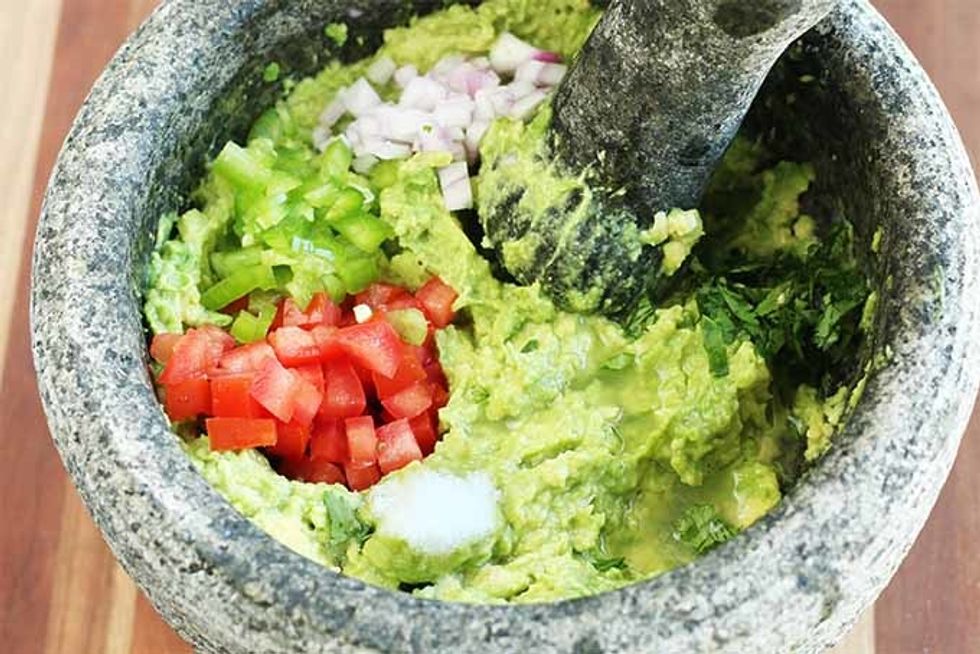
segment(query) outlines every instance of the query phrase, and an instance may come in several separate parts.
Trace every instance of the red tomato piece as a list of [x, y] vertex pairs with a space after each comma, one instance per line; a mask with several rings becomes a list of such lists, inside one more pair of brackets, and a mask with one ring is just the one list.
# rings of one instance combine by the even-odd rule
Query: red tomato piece
[[286, 460], [280, 466], [279, 471], [289, 478], [309, 483], [345, 484], [345, 476], [341, 467], [329, 462], [312, 460], [307, 458], [296, 460]]
[[378, 466], [384, 475], [404, 467], [413, 461], [418, 461], [422, 459], [423, 455], [407, 419], [401, 419], [377, 429], [378, 447]]
[[366, 398], [363, 387], [351, 363], [345, 360], [339, 360], [324, 364], [325, 389], [323, 401], [320, 407], [319, 416], [326, 418], [350, 418], [362, 415], [366, 408]]
[[373, 419], [370, 415], [353, 418], [348, 418], [344, 422], [350, 461], [357, 463], [374, 463], [377, 459], [377, 441]]
[[323, 398], [323, 393], [312, 384], [298, 375], [294, 374], [296, 381], [296, 385], [294, 391], [294, 410], [292, 418], [293, 422], [309, 427], [312, 423], [320, 408]]
[[328, 362], [345, 356], [344, 350], [336, 339], [336, 335], [338, 331], [335, 327], [319, 325], [314, 327], [310, 332], [319, 350], [321, 361]]
[[431, 384], [432, 398], [432, 408], [437, 411], [443, 408], [448, 404], [450, 397], [449, 393], [445, 386], [437, 384]]
[[371, 285], [364, 291], [355, 296], [355, 304], [365, 304], [369, 306], [373, 309], [387, 309], [394, 301], [403, 300], [406, 296], [411, 297], [407, 290], [398, 286], [379, 282]]
[[391, 378], [373, 372], [372, 377], [378, 398], [383, 400], [401, 391], [415, 383], [426, 379], [426, 373], [422, 365], [421, 358], [423, 352], [422, 348], [409, 345], [404, 345], [404, 352], [395, 375]]
[[314, 386], [322, 394], [325, 389], [325, 380], [322, 366], [318, 364], [313, 364], [309, 365], [294, 367], [293, 372]]
[[249, 394], [260, 404], [282, 422], [287, 423], [291, 421], [296, 407], [295, 403], [297, 386], [301, 380], [290, 371], [284, 368], [275, 358], [266, 361], [253, 379]]
[[352, 363], [353, 367], [356, 374], [362, 385], [366, 397], [370, 399], [376, 396], [373, 378], [374, 373], [370, 370], [356, 363]]
[[458, 298], [458, 294], [454, 289], [443, 282], [437, 277], [433, 277], [416, 293], [416, 297], [422, 306], [423, 310], [435, 327], [441, 329], [447, 326], [454, 320], [455, 316], [453, 305]]
[[409, 424], [424, 457], [432, 453], [438, 440], [437, 420], [432, 412], [426, 412], [410, 420]]
[[337, 332], [336, 337], [340, 345], [355, 363], [389, 378], [395, 375], [402, 357], [403, 344], [394, 328], [387, 321], [379, 320], [342, 328]]
[[257, 372], [270, 360], [276, 360], [275, 352], [271, 346], [264, 342], [258, 342], [242, 346], [225, 353], [220, 360], [220, 370], [225, 373], [242, 373]]
[[427, 382], [418, 382], [382, 400], [382, 405], [395, 419], [412, 418], [420, 415], [429, 409], [433, 404], [433, 390]]
[[167, 415], [174, 421], [197, 419], [198, 415], [211, 413], [211, 397], [209, 385], [206, 379], [201, 378], [170, 385], [165, 390], [165, 399], [164, 404]]
[[294, 326], [285, 326], [268, 335], [269, 342], [275, 351], [277, 357], [283, 365], [291, 367], [318, 363], [321, 357], [319, 347], [313, 335], [300, 327]]
[[161, 364], [167, 364], [173, 353], [174, 348], [177, 342], [181, 339], [182, 335], [174, 333], [162, 333], [154, 336], [150, 346], [150, 353], [152, 358]]
[[274, 420], [268, 419], [216, 418], [208, 418], [206, 422], [206, 430], [210, 440], [211, 449], [215, 451], [224, 451], [245, 449], [275, 445], [278, 437], [276, 424]]
[[282, 327], [297, 326], [308, 324], [307, 317], [305, 313], [295, 302], [292, 298], [285, 298], [281, 305], [282, 323]]
[[305, 457], [307, 447], [311, 437], [311, 430], [309, 425], [304, 425], [293, 422], [288, 424], [281, 424], [277, 425], [278, 438], [276, 444], [268, 448], [269, 453], [286, 460], [299, 460]]
[[206, 335], [209, 341], [212, 360], [215, 362], [219, 361], [224, 353], [235, 348], [236, 343], [234, 339], [231, 335], [220, 328], [212, 325], [206, 325], [201, 327], [196, 330]]
[[267, 418], [272, 416], [249, 393], [254, 377], [253, 373], [217, 376], [210, 380], [211, 402], [210, 415], [217, 417], [240, 418]]
[[246, 295], [234, 301], [220, 310], [220, 312], [229, 315], [235, 315], [244, 310], [249, 309], [249, 296]]
[[171, 385], [205, 377], [207, 371], [213, 363], [212, 354], [212, 342], [206, 333], [196, 330], [191, 330], [181, 337], [174, 345], [172, 353], [159, 379], [160, 384]]
[[312, 326], [317, 325], [335, 326], [339, 324], [342, 318], [342, 311], [340, 307], [331, 301], [325, 292], [319, 292], [314, 295], [310, 303], [307, 307], [305, 313], [307, 321], [306, 325]]
[[358, 491], [365, 490], [380, 481], [381, 474], [376, 463], [359, 463], [349, 462], [344, 465], [344, 472], [346, 476], [348, 486], [351, 490]]
[[344, 424], [341, 420], [325, 419], [319, 419], [316, 423], [310, 444], [310, 458], [314, 460], [322, 460], [334, 463], [343, 463], [349, 459], [348, 448]]

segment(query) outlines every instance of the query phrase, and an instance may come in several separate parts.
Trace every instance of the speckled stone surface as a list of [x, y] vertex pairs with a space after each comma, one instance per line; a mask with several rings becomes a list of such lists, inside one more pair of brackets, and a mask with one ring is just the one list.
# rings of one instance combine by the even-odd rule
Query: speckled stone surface
[[53, 176], [38, 233], [32, 302], [33, 343], [40, 386], [52, 433], [71, 475], [116, 555], [168, 620], [202, 652], [566, 652], [581, 653], [816, 652], [835, 641], [886, 584], [924, 522], [952, 463], [980, 378], [980, 223], [977, 190], [962, 145], [937, 94], [896, 36], [863, 0], [850, 0], [812, 34], [773, 78], [750, 121], [780, 150], [815, 161], [822, 177], [817, 202], [851, 216], [864, 243], [879, 225], [885, 234], [876, 272], [882, 295], [878, 349], [891, 351], [892, 364], [872, 378], [862, 402], [826, 459], [810, 473], [777, 511], [738, 539], [688, 567], [621, 591], [571, 602], [519, 607], [464, 606], [425, 601], [363, 585], [307, 561], [263, 535], [211, 490], [180, 451], [154, 398], [146, 364], [137, 290], [158, 214], [180, 203], [209, 148], [244, 128], [271, 96], [250, 85], [271, 55], [302, 72], [317, 68], [324, 24], [342, 18], [367, 35], [407, 17], [406, 5], [400, 1], [256, 0], [233, 2], [174, 0], [163, 6], [111, 64], [78, 117]]

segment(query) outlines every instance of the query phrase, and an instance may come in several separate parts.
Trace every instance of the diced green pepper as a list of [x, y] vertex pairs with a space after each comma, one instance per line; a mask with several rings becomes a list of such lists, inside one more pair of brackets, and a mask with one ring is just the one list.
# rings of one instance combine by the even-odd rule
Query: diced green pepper
[[235, 271], [246, 268], [251, 268], [262, 264], [262, 248], [252, 247], [226, 252], [216, 252], [212, 253], [210, 258], [212, 267], [220, 278], [230, 277]]
[[201, 302], [204, 307], [211, 310], [217, 310], [226, 306], [257, 289], [270, 290], [278, 286], [277, 281], [272, 268], [266, 265], [259, 265], [240, 269], [211, 287], [202, 294]]
[[377, 262], [375, 258], [361, 255], [348, 258], [337, 269], [337, 274], [345, 286], [349, 294], [354, 294], [362, 291], [378, 278], [379, 271]]
[[276, 316], [277, 308], [273, 305], [262, 309], [259, 314], [255, 315], [249, 311], [240, 311], [231, 327], [231, 335], [240, 343], [246, 344], [264, 340]]
[[347, 188], [341, 191], [333, 205], [328, 209], [325, 217], [328, 221], [333, 222], [360, 212], [364, 204], [364, 197], [362, 193], [357, 190], [351, 188]]
[[213, 168], [214, 172], [238, 187], [248, 190], [259, 190], [265, 187], [271, 175], [271, 171], [260, 162], [249, 150], [241, 147], [233, 142], [229, 142], [214, 161]]
[[349, 169], [353, 159], [353, 153], [346, 143], [338, 137], [331, 141], [322, 155], [322, 169], [325, 174], [334, 178], [341, 178]]
[[333, 224], [334, 228], [351, 243], [359, 249], [367, 253], [376, 252], [382, 243], [393, 236], [393, 230], [386, 224], [379, 219], [370, 214], [362, 213], [341, 218]]
[[394, 185], [397, 181], [400, 162], [396, 160], [386, 160], [380, 162], [371, 169], [370, 176], [371, 184], [379, 191]]

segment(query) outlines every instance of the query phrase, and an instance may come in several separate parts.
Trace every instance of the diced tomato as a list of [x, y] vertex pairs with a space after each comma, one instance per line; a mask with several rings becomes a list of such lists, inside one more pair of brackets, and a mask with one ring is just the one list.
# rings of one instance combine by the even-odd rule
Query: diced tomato
[[211, 359], [215, 362], [219, 361], [225, 352], [234, 349], [236, 343], [234, 339], [231, 335], [220, 328], [212, 325], [206, 325], [201, 327], [196, 330], [207, 336], [210, 344]]
[[380, 471], [374, 462], [368, 463], [361, 463], [349, 462], [344, 465], [344, 472], [347, 480], [347, 484], [350, 489], [356, 491], [360, 491], [365, 490], [378, 482], [381, 477]]
[[402, 357], [395, 375], [391, 379], [374, 372], [372, 376], [378, 398], [383, 400], [401, 391], [415, 383], [426, 379], [426, 373], [421, 363], [422, 349], [415, 346], [405, 345]]
[[343, 463], [349, 459], [348, 449], [344, 423], [340, 420], [328, 419], [317, 419], [310, 444], [310, 457], [314, 460], [323, 460], [335, 463]]
[[377, 429], [377, 440], [378, 464], [382, 473], [387, 474], [404, 467], [413, 461], [421, 460], [423, 455], [407, 419], [401, 419]]
[[319, 350], [321, 361], [328, 362], [345, 356], [345, 352], [336, 339], [336, 335], [338, 331], [335, 327], [319, 325], [314, 327], [310, 332]]
[[270, 326], [269, 331], [274, 331], [278, 329], [283, 326], [284, 316], [284, 312], [285, 300], [281, 300], [277, 305], [277, 311], [275, 316]]
[[315, 387], [322, 394], [325, 389], [325, 380], [322, 366], [318, 364], [299, 366], [292, 369], [295, 373]]
[[206, 422], [206, 430], [210, 440], [211, 449], [215, 451], [237, 450], [275, 445], [277, 441], [277, 429], [275, 421], [270, 419], [214, 418], [208, 418]]
[[281, 363], [286, 366], [292, 367], [318, 363], [321, 357], [319, 348], [313, 335], [300, 327], [294, 326], [284, 326], [269, 335], [268, 339]]
[[312, 326], [317, 325], [335, 326], [340, 323], [342, 316], [341, 308], [332, 302], [326, 293], [321, 292], [315, 294], [306, 309], [305, 313], [307, 321], [306, 325]]
[[370, 370], [356, 363], [352, 363], [353, 367], [356, 374], [361, 383], [364, 390], [365, 396], [369, 399], [376, 397], [373, 376], [374, 373]]
[[211, 415], [216, 417], [239, 418], [268, 418], [272, 415], [262, 407], [250, 394], [250, 390], [254, 376], [253, 372], [215, 377], [210, 380], [211, 402]]
[[382, 405], [395, 419], [412, 418], [420, 415], [429, 409], [433, 403], [433, 391], [429, 384], [423, 381], [414, 384], [382, 400]]
[[285, 298], [281, 304], [282, 322], [282, 327], [299, 326], [309, 324], [305, 313], [295, 302], [292, 298]]
[[294, 374], [297, 382], [294, 391], [294, 410], [292, 418], [293, 422], [309, 427], [308, 426], [312, 423], [318, 412], [323, 399], [323, 393], [312, 384], [298, 375]]
[[296, 460], [289, 460], [280, 465], [280, 472], [290, 478], [310, 483], [345, 484], [345, 475], [340, 466], [321, 460], [312, 460], [307, 458]]
[[416, 297], [422, 306], [423, 310], [435, 327], [441, 329], [449, 325], [454, 320], [455, 316], [453, 305], [458, 298], [458, 294], [454, 289], [443, 282], [438, 277], [434, 277], [416, 292]]
[[285, 368], [274, 358], [266, 361], [253, 379], [250, 389], [250, 395], [282, 422], [288, 423], [292, 420], [295, 409], [295, 395], [298, 384], [302, 381], [290, 371]]
[[283, 459], [292, 460], [300, 460], [305, 456], [307, 447], [311, 437], [311, 430], [309, 425], [304, 425], [294, 422], [287, 424], [281, 424], [277, 425], [278, 438], [276, 444], [268, 448], [268, 452]]
[[350, 460], [356, 463], [369, 463], [377, 460], [377, 441], [373, 418], [368, 415], [354, 418], [348, 418], [344, 422]]
[[150, 353], [153, 359], [162, 364], [167, 364], [173, 353], [174, 348], [177, 342], [181, 339], [182, 335], [174, 333], [162, 333], [154, 336], [150, 346]]
[[240, 312], [249, 308], [249, 296], [246, 295], [234, 301], [219, 311], [225, 314], [234, 316]]
[[324, 365], [325, 388], [324, 399], [320, 407], [319, 416], [326, 418], [349, 418], [359, 416], [364, 413], [366, 406], [366, 397], [361, 383], [353, 367], [347, 360], [337, 360]]
[[446, 387], [438, 384], [431, 384], [432, 394], [432, 408], [437, 411], [443, 408], [448, 404], [450, 397]]
[[437, 421], [432, 412], [427, 412], [410, 420], [409, 424], [423, 455], [427, 456], [433, 452], [438, 439]]
[[394, 302], [402, 300], [406, 297], [411, 297], [408, 291], [401, 287], [395, 285], [383, 283], [374, 283], [365, 290], [355, 296], [355, 304], [365, 304], [369, 306], [373, 309], [387, 309]]
[[222, 356], [219, 366], [221, 370], [227, 374], [257, 372], [270, 360], [276, 360], [275, 352], [271, 346], [264, 342], [257, 342], [242, 346], [227, 352]]
[[394, 377], [403, 353], [403, 345], [397, 333], [387, 321], [379, 320], [342, 328], [337, 332], [336, 337], [340, 345], [353, 361], [372, 371], [388, 377]]
[[406, 292], [405, 295], [394, 298], [385, 305], [381, 311], [386, 312], [390, 312], [407, 309], [417, 309], [422, 310], [422, 305], [416, 298]]
[[212, 364], [212, 348], [211, 341], [206, 333], [196, 330], [191, 330], [180, 338], [175, 344], [171, 355], [159, 379], [160, 383], [164, 385], [172, 385], [195, 379], [204, 378], [208, 369]]
[[208, 381], [202, 377], [171, 385], [165, 388], [165, 399], [164, 404], [167, 415], [174, 421], [178, 421], [196, 419], [199, 415], [208, 414], [211, 410], [211, 396]]

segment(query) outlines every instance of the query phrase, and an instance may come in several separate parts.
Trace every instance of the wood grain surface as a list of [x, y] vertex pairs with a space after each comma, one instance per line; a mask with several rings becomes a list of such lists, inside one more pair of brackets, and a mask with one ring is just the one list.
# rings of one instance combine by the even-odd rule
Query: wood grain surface
[[[30, 357], [27, 312], [29, 256], [42, 193], [57, 151], [85, 94], [118, 45], [156, 5], [155, 0], [0, 0], [0, 57], [4, 63], [5, 96], [0, 103], [0, 245], [0, 447], [0, 653], [181, 654], [191, 651], [163, 622], [115, 562], [66, 477], [47, 432], [36, 391]], [[923, 534], [887, 591], [835, 654], [973, 654], [980, 650], [980, 411], [966, 436], [955, 470]], [[980, 0], [874, 0], [920, 58], [946, 99], [976, 163], [980, 158]]]

